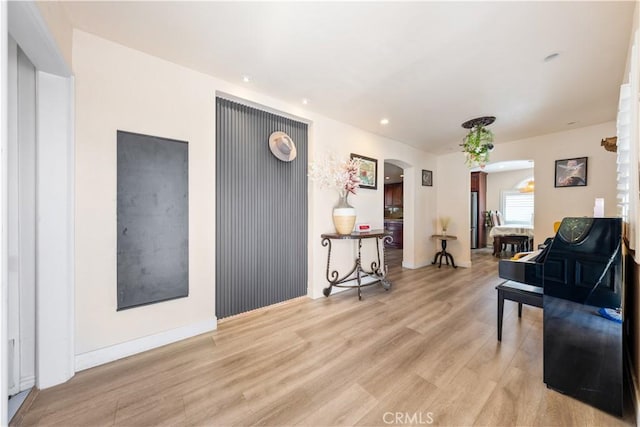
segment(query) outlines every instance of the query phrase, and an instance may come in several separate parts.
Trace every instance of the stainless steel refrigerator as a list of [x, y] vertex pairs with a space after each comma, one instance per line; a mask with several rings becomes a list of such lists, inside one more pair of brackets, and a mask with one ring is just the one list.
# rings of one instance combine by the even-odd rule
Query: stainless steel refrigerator
[[471, 249], [475, 249], [478, 248], [478, 192], [471, 192], [470, 215], [471, 238], [470, 239], [471, 245]]

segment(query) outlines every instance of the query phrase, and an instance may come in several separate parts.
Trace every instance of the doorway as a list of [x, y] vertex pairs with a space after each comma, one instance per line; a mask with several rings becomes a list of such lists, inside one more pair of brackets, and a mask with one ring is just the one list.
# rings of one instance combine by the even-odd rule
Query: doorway
[[[506, 245], [496, 238], [502, 235], [527, 237], [533, 239], [535, 185], [534, 178], [534, 162], [530, 160], [512, 160], [487, 164], [484, 169], [471, 169], [471, 217], [470, 222], [472, 233], [472, 250], [479, 253], [484, 252], [502, 257], [509, 257], [518, 251], [531, 249], [528, 244], [520, 247], [510, 244]], [[473, 247], [473, 235], [475, 226], [481, 232], [482, 240], [477, 238], [477, 246]], [[478, 192], [477, 197], [473, 195], [474, 190]]]
[[[16, 371], [20, 373], [12, 386], [25, 389], [32, 382], [41, 390], [64, 382], [74, 376], [74, 240], [74, 172], [73, 103], [74, 83], [71, 72], [54, 39], [34, 2], [10, 2], [0, 9], [0, 15], [7, 16], [8, 30], [3, 36], [7, 43], [7, 52], [1, 59], [7, 74], [7, 93], [2, 100], [6, 106], [7, 138], [2, 140], [4, 180], [3, 201], [3, 228], [14, 232], [2, 234], [2, 254], [6, 280], [2, 283], [4, 298], [0, 310], [7, 325], [0, 330], [3, 385], [0, 389], [0, 424], [8, 424], [8, 378]], [[19, 133], [18, 118], [28, 103], [18, 101], [18, 87], [32, 78], [18, 78], [18, 46], [24, 51], [23, 58], [32, 62], [27, 67], [34, 81], [29, 98], [34, 106], [31, 118], [32, 127], [25, 126]], [[17, 326], [18, 336], [9, 352], [9, 316]], [[18, 297], [18, 313], [9, 311], [9, 294]], [[19, 220], [19, 230], [9, 226], [10, 214]], [[19, 287], [11, 286], [7, 277], [11, 274], [19, 279]], [[28, 273], [33, 275], [34, 288], [27, 293]], [[32, 146], [23, 142], [28, 131], [33, 133]], [[17, 203], [9, 202], [9, 191], [14, 191]], [[9, 238], [18, 243], [10, 254]], [[32, 367], [34, 373], [33, 377], [25, 373], [25, 367]], [[21, 303], [33, 304], [31, 309], [20, 308]], [[10, 355], [13, 358], [11, 375], [8, 371]], [[33, 184], [25, 182], [27, 172]], [[26, 230], [33, 226], [32, 237]], [[23, 360], [30, 354], [32, 362]], [[9, 153], [13, 148], [14, 152], [10, 161]], [[25, 160], [31, 166], [23, 168]], [[14, 351], [17, 343], [20, 352]], [[16, 176], [21, 179], [16, 185]], [[10, 147], [11, 137], [14, 145]]]
[[36, 243], [36, 72], [35, 67], [13, 39], [9, 37], [8, 46], [8, 91], [9, 119], [8, 123], [7, 216], [8, 225], [7, 234], [7, 249], [10, 262], [8, 266], [8, 321], [7, 326], [8, 350], [7, 359], [9, 408], [17, 410], [16, 402], [34, 386], [36, 373], [35, 362], [36, 351], [35, 342]]
[[404, 169], [392, 163], [384, 161], [384, 199], [383, 204], [384, 216], [384, 226], [385, 230], [391, 233], [392, 241], [385, 244], [386, 258], [387, 264], [391, 267], [401, 267], [403, 259], [404, 235]]

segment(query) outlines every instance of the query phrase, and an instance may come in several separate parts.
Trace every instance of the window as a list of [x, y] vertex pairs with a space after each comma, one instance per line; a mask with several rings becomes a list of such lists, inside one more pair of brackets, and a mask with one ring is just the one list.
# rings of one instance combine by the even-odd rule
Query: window
[[501, 196], [502, 210], [506, 224], [513, 224], [532, 225], [533, 221], [534, 207], [534, 193], [523, 193], [517, 190], [510, 191], [502, 191]]

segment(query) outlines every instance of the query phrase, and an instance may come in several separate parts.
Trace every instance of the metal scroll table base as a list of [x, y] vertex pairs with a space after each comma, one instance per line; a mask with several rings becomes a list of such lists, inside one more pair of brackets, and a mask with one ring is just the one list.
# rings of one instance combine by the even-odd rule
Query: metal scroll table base
[[441, 250], [435, 254], [433, 262], [431, 264], [433, 265], [438, 264], [438, 268], [441, 268], [443, 259], [443, 257], [447, 265], [449, 265], [449, 260], [454, 269], [458, 267], [455, 264], [454, 259], [452, 255], [446, 251], [447, 245], [447, 240], [455, 240], [458, 238], [454, 236], [440, 235], [432, 235], [433, 238], [441, 239]]
[[[392, 285], [390, 281], [386, 279], [388, 268], [385, 262], [381, 264], [380, 247], [382, 244], [382, 261], [384, 261], [384, 243], [392, 242], [392, 238], [388, 233], [383, 230], [374, 230], [367, 233], [353, 233], [349, 235], [327, 234], [321, 234], [322, 246], [328, 247], [328, 254], [327, 261], [326, 276], [329, 286], [323, 289], [323, 294], [327, 297], [331, 294], [332, 287], [345, 288], [357, 288], [359, 301], [362, 299], [361, 288], [380, 283], [383, 288], [388, 291]], [[349, 239], [358, 241], [357, 254], [353, 267], [348, 273], [341, 277], [337, 270], [331, 271], [330, 267], [332, 246], [332, 239]], [[361, 253], [362, 239], [375, 238], [377, 258], [371, 262], [370, 270], [363, 269]], [[369, 277], [373, 278], [372, 282], [363, 283], [363, 279]]]

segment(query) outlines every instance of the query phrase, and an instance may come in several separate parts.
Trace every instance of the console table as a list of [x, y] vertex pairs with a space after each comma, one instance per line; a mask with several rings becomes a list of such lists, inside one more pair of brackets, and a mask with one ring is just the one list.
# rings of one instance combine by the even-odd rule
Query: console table
[[[384, 244], [389, 243], [392, 239], [390, 233], [384, 230], [372, 230], [368, 232], [354, 232], [348, 235], [344, 235], [333, 233], [326, 233], [321, 235], [322, 241], [322, 246], [328, 247], [328, 255], [327, 259], [326, 278], [330, 285], [322, 290], [326, 298], [330, 295], [332, 287], [349, 288], [358, 288], [358, 299], [361, 300], [361, 288], [380, 283], [385, 290], [391, 289], [391, 284], [386, 278], [388, 270], [386, 263], [382, 264], [380, 254], [382, 250], [382, 261], [384, 262]], [[330, 267], [332, 246], [332, 240], [346, 240], [357, 240], [357, 255], [354, 261], [354, 266], [348, 273], [341, 277], [337, 270], [330, 271]], [[362, 265], [361, 253], [362, 241], [369, 239], [373, 239], [376, 245], [376, 251], [377, 259], [371, 262], [370, 270], [366, 270]], [[363, 284], [362, 279], [367, 277], [371, 277], [375, 279], [368, 283]]]
[[451, 261], [451, 265], [455, 268], [458, 268], [455, 264], [454, 259], [452, 255], [446, 251], [447, 245], [447, 240], [457, 240], [457, 236], [446, 235], [440, 234], [438, 235], [433, 235], [430, 237], [442, 240], [441, 241], [441, 251], [437, 252], [432, 263], [434, 265], [439, 262], [439, 269], [442, 265], [442, 258], [444, 257], [447, 265], [449, 265], [449, 260]]

